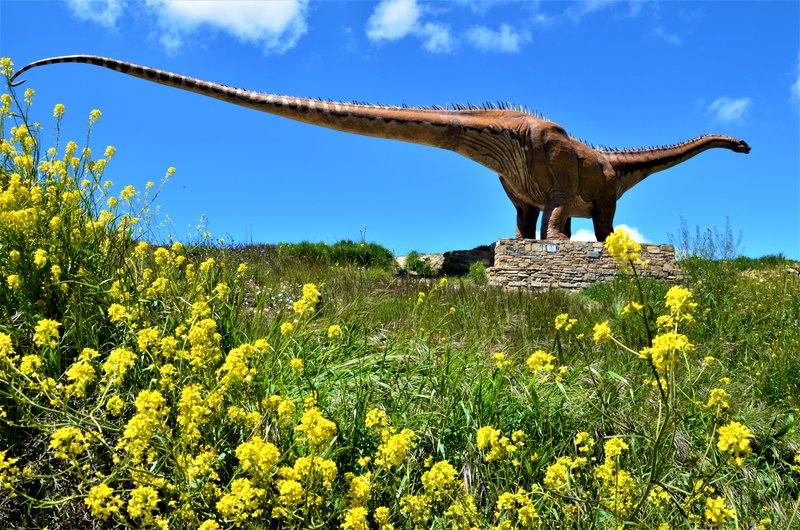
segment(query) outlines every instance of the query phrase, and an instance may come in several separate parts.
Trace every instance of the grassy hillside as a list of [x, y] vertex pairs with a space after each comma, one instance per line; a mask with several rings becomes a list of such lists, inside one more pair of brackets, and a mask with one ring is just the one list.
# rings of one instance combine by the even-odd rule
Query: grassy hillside
[[[772, 258], [752, 263], [695, 258], [684, 262], [692, 281], [680, 288], [637, 278], [636, 247], [617, 231], [608, 250], [632, 270], [612, 284], [596, 285], [579, 294], [507, 292], [485, 287], [479, 276], [431, 279], [395, 275], [381, 246], [365, 243], [233, 248], [202, 242], [157, 246], [146, 243], [156, 186], [109, 195], [106, 167], [115, 153], [110, 146], [100, 158], [76, 143], [41, 146], [30, 108], [31, 93], [12, 93], [2, 97], [0, 204], [0, 528], [102, 528], [408, 528], [792, 528], [800, 522], [800, 434], [795, 426], [800, 404], [800, 277], [790, 263]], [[101, 115], [93, 111], [88, 133]], [[55, 107], [56, 125], [64, 110]]]

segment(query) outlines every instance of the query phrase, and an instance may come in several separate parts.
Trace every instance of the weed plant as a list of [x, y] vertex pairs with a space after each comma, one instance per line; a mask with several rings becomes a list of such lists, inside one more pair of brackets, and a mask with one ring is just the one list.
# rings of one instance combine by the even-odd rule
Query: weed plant
[[[41, 149], [39, 127], [29, 120], [34, 91], [26, 91], [21, 101], [12, 88], [2, 97], [0, 205], [0, 528], [335, 528], [350, 529], [451, 528], [653, 528], [797, 528], [800, 490], [800, 438], [794, 422], [800, 406], [800, 278], [783, 266], [744, 274], [717, 263], [697, 267], [692, 282], [683, 288], [640, 279], [639, 247], [619, 230], [605, 244], [623, 271], [617, 281], [573, 296], [559, 291], [536, 294], [495, 290], [469, 279], [396, 277], [387, 269], [242, 248], [147, 244], [149, 204], [155, 194], [126, 187], [114, 196], [104, 172], [114, 150], [95, 160], [88, 145], [60, 144], [57, 131], [65, 109], [57, 105], [55, 147]], [[11, 61], [2, 59], [3, 74], [11, 74]], [[719, 264], [728, 283], [714, 279]], [[93, 111], [88, 132], [101, 116]]]

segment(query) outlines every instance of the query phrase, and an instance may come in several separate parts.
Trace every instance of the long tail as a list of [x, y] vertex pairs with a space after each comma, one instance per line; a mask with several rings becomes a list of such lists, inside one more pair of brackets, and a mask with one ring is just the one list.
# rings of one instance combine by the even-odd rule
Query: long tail
[[[421, 108], [360, 104], [328, 101], [263, 93], [240, 89], [109, 58], [87, 55], [72, 55], [39, 60], [24, 66], [11, 79], [12, 83], [23, 73], [35, 67], [61, 63], [80, 63], [96, 65], [142, 79], [221, 100], [226, 102], [299, 121], [346, 132], [428, 145], [455, 151], [499, 172], [508, 171], [508, 162], [499, 153], [520, 145], [514, 121], [529, 114], [522, 112], [504, 110]], [[509, 127], [502, 126], [503, 120], [512, 122]]]

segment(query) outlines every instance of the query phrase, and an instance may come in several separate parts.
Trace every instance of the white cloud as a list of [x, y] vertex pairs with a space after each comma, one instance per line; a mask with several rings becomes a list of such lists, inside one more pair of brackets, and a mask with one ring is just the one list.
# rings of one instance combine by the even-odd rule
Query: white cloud
[[418, 34], [425, 39], [423, 46], [425, 49], [433, 53], [448, 53], [452, 51], [454, 46], [454, 41], [447, 27], [433, 23], [427, 23], [419, 29]]
[[800, 107], [800, 54], [798, 54], [798, 60], [797, 77], [792, 85], [790, 85], [790, 99], [795, 106]]
[[530, 34], [526, 32], [518, 32], [513, 29], [507, 24], [502, 24], [499, 29], [495, 31], [483, 26], [474, 26], [467, 31], [466, 38], [477, 48], [486, 52], [494, 52], [515, 53], [519, 52], [521, 45], [530, 42], [531, 38]]
[[437, 23], [421, 21], [422, 11], [416, 0], [382, 0], [377, 6], [368, 20], [366, 32], [368, 38], [373, 41], [394, 41], [412, 35], [422, 40], [423, 48], [432, 53], [442, 54], [451, 52], [454, 48], [456, 43], [447, 26]]
[[307, 8], [307, 0], [290, 0], [262, 2], [243, 0], [215, 0], [193, 1], [171, 0], [146, 0], [146, 5], [156, 12], [161, 27], [170, 29], [166, 30], [160, 41], [169, 49], [180, 46], [183, 36], [194, 32], [202, 27], [212, 27], [234, 36], [242, 42], [256, 44], [262, 47], [265, 52], [282, 53], [295, 46], [300, 37], [308, 31], [305, 19]]
[[[615, 225], [615, 229], [622, 228], [629, 232], [633, 240], [639, 243], [649, 243], [648, 239], [636, 228], [623, 224]], [[578, 241], [596, 241], [595, 233], [592, 230], [581, 228], [571, 236], [571, 240]]]
[[706, 114], [712, 116], [715, 122], [725, 123], [742, 122], [745, 115], [752, 104], [752, 99], [748, 97], [733, 99], [726, 97], [719, 97], [706, 108]]
[[261, 1], [239, 0], [209, 0], [197, 1], [175, 0], [68, 0], [71, 10], [80, 18], [111, 28], [116, 26], [124, 16], [143, 12], [154, 17], [159, 40], [168, 52], [173, 53], [180, 49], [188, 36], [209, 28], [216, 29], [233, 36], [243, 42], [259, 45], [267, 52], [281, 53], [295, 46], [300, 37], [307, 32], [306, 17], [308, 0], [283, 0]]
[[68, 4], [73, 13], [80, 19], [94, 22], [107, 28], [114, 28], [123, 11], [124, 5], [124, 0], [68, 0]]
[[662, 39], [668, 43], [672, 45], [679, 45], [682, 43], [682, 39], [676, 34], [668, 33], [662, 27], [658, 27], [654, 29], [653, 34], [658, 37]]
[[414, 0], [383, 0], [378, 4], [368, 22], [366, 31], [368, 38], [375, 41], [386, 40], [397, 40], [403, 38], [417, 29], [417, 25], [420, 15], [419, 7]]

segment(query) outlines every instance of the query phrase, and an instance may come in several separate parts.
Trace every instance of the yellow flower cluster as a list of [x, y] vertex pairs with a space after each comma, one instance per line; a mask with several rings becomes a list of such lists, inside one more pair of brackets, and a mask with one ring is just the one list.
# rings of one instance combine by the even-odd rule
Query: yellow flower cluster
[[718, 440], [717, 447], [723, 453], [727, 454], [730, 462], [739, 467], [743, 465], [745, 457], [751, 452], [750, 439], [754, 437], [751, 431], [744, 425], [738, 422], [733, 421], [717, 429]]
[[55, 451], [54, 456], [59, 459], [70, 460], [74, 459], [82, 453], [88, 448], [88, 442], [82, 431], [76, 427], [62, 427], [52, 433], [49, 447]]
[[511, 439], [502, 435], [502, 431], [491, 426], [483, 426], [476, 433], [476, 440], [478, 449], [484, 453], [484, 460], [487, 462], [497, 461], [508, 459], [514, 466], [519, 464], [518, 455], [519, 449], [525, 446], [524, 440], [526, 436], [523, 430], [518, 430], [511, 434]]
[[577, 319], [573, 318], [569, 318], [569, 313], [562, 313], [557, 316], [555, 320], [555, 329], [558, 331], [562, 331], [569, 332], [572, 328], [577, 322]]
[[55, 348], [60, 335], [58, 329], [61, 325], [59, 322], [48, 319], [41, 319], [36, 325], [34, 333], [33, 340], [36, 345], [41, 347], [48, 346], [51, 348]]
[[532, 492], [528, 492], [523, 488], [519, 488], [515, 493], [505, 492], [499, 495], [497, 502], [497, 509], [495, 513], [496, 518], [502, 520], [506, 523], [512, 524], [517, 523], [513, 527], [527, 529], [539, 528], [540, 517], [535, 508], [531, 496]]
[[235, 451], [236, 456], [240, 463], [241, 469], [252, 477], [256, 482], [260, 482], [268, 476], [281, 457], [280, 452], [274, 444], [267, 442], [260, 437], [254, 437], [250, 441], [244, 442], [237, 447]]
[[606, 341], [611, 340], [612, 336], [611, 330], [609, 325], [607, 321], [595, 324], [593, 331], [593, 339], [595, 343], [601, 343]]
[[153, 521], [154, 512], [158, 511], [157, 505], [159, 501], [158, 493], [152, 486], [140, 486], [131, 491], [129, 500], [128, 501], [127, 512], [134, 520], [138, 520], [144, 527]]
[[375, 456], [375, 464], [378, 466], [395, 467], [399, 466], [405, 461], [408, 456], [410, 451], [415, 447], [415, 441], [416, 435], [412, 430], [404, 428], [398, 433], [395, 428], [389, 425], [388, 419], [383, 411], [377, 408], [374, 408], [367, 412], [365, 423], [366, 427], [372, 429], [379, 435], [381, 442], [377, 449]]
[[123, 504], [122, 500], [119, 496], [114, 494], [114, 490], [106, 483], [102, 483], [92, 487], [84, 501], [85, 504], [89, 509], [92, 516], [105, 520], [113, 514], [118, 513]]
[[571, 474], [587, 462], [586, 457], [580, 457], [572, 458], [568, 456], [562, 456], [557, 459], [556, 462], [548, 466], [545, 472], [545, 476], [543, 482], [546, 487], [551, 490], [559, 490], [568, 485], [569, 479]]
[[506, 358], [506, 354], [502, 352], [495, 352], [491, 357], [495, 364], [498, 369], [502, 369], [507, 367], [511, 365], [512, 361]]
[[327, 331], [327, 337], [330, 339], [341, 338], [342, 334], [342, 328], [337, 324], [336, 324], [329, 326], [329, 327]]
[[300, 440], [314, 447], [322, 446], [330, 442], [337, 435], [337, 429], [335, 423], [323, 417], [318, 408], [313, 407], [305, 409], [299, 425], [294, 430], [301, 433]]
[[637, 487], [632, 475], [627, 471], [621, 468], [619, 461], [623, 452], [630, 448], [621, 438], [612, 438], [604, 443], [605, 462], [594, 469], [594, 476], [599, 482], [600, 500], [603, 505], [612, 512], [622, 517], [629, 515], [635, 504], [635, 499], [638, 493]]
[[314, 283], [303, 284], [302, 297], [293, 303], [293, 310], [300, 317], [313, 314], [321, 298], [321, 294]]
[[256, 519], [260, 517], [263, 511], [260, 500], [265, 495], [266, 491], [262, 488], [254, 487], [252, 482], [247, 478], [237, 478], [231, 483], [229, 492], [224, 494], [216, 503], [216, 507], [219, 513], [238, 526], [242, 525], [248, 519]]
[[715, 498], [707, 497], [704, 510], [705, 520], [708, 526], [712, 528], [722, 528], [727, 521], [735, 519], [735, 511], [727, 506], [724, 498], [716, 496]]
[[135, 403], [137, 413], [127, 422], [122, 435], [118, 442], [118, 448], [123, 449], [130, 457], [133, 463], [140, 462], [148, 448], [152, 437], [159, 433], [168, 434], [168, 429], [164, 423], [169, 410], [166, 405], [166, 400], [158, 390], [143, 390], [136, 396]]
[[693, 351], [695, 346], [690, 343], [686, 335], [681, 334], [674, 331], [670, 331], [653, 337], [652, 346], [641, 349], [640, 356], [641, 358], [650, 360], [658, 372], [663, 375], [670, 371], [675, 369], [679, 360], [678, 354]]
[[530, 355], [526, 361], [527, 366], [532, 372], [537, 373], [543, 372], [547, 374], [551, 373], [554, 369], [553, 361], [555, 361], [555, 356], [549, 354], [542, 350], [536, 350]]
[[431, 499], [438, 501], [455, 494], [455, 489], [461, 484], [456, 481], [457, 471], [447, 460], [443, 460], [434, 464], [431, 468], [422, 475], [421, 479], [426, 495]]
[[630, 233], [623, 228], [617, 228], [614, 232], [607, 237], [605, 243], [605, 247], [613, 259], [620, 264], [620, 270], [624, 271], [631, 272], [633, 265], [645, 265], [640, 256], [641, 250], [641, 245], [632, 239]]

